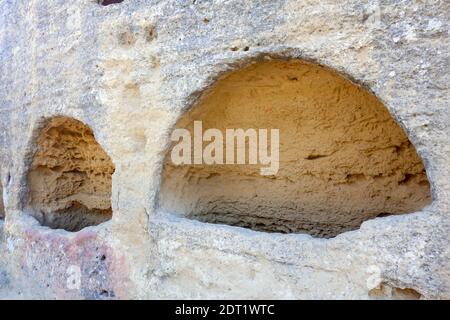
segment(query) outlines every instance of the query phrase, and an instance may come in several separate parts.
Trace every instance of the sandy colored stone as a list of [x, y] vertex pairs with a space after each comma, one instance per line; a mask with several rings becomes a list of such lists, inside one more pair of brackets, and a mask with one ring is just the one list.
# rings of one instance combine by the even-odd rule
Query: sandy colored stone
[[[203, 132], [211, 128], [219, 129], [224, 137], [226, 129], [280, 129], [280, 167], [276, 175], [262, 176], [259, 169], [268, 165], [249, 165], [249, 140], [246, 141], [246, 165], [174, 165], [169, 151], [166, 157], [160, 201], [161, 209], [207, 222], [235, 225], [261, 231], [291, 233], [303, 232], [319, 237], [332, 237], [345, 231], [357, 229], [363, 221], [380, 216], [418, 211], [431, 202], [430, 189], [423, 165], [412, 144], [381, 102], [368, 92], [329, 70], [299, 61], [275, 60], [255, 63], [218, 81], [178, 123], [176, 128], [188, 128], [193, 142], [193, 122], [202, 120]], [[192, 157], [194, 157], [194, 143], [192, 142]], [[222, 162], [226, 164], [225, 149]]]

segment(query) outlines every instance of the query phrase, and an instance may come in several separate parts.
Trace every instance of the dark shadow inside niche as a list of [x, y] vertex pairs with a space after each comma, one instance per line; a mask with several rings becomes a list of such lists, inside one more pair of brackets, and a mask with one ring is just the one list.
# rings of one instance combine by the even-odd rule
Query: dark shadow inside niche
[[50, 120], [37, 138], [37, 150], [33, 157], [32, 163], [28, 174], [29, 204], [36, 219], [43, 225], [55, 229], [63, 229], [69, 231], [78, 231], [86, 227], [97, 225], [111, 219], [112, 215], [111, 204], [111, 188], [114, 166], [110, 158], [96, 140], [91, 129], [80, 121], [71, 118], [57, 117]]
[[[245, 165], [207, 164], [174, 164], [170, 158], [177, 142], [168, 151], [164, 164], [159, 202], [160, 210], [205, 222], [237, 226], [259, 231], [289, 233], [306, 233], [315, 237], [330, 238], [347, 231], [358, 229], [363, 221], [377, 217], [414, 212], [431, 203], [430, 187], [423, 163], [407, 136], [382, 103], [371, 93], [329, 69], [299, 60], [273, 60], [255, 63], [223, 77], [202, 96], [197, 104], [182, 117], [176, 125], [176, 129], [188, 129], [190, 138], [194, 136], [194, 121], [202, 121], [202, 133], [209, 129], [218, 129], [226, 140], [225, 130], [230, 128], [255, 129], [279, 129], [279, 171], [273, 176], [260, 175], [261, 165], [250, 165], [248, 153]], [[247, 153], [252, 140], [248, 136], [244, 144]], [[203, 151], [211, 144], [210, 140], [202, 142]], [[195, 155], [192, 142], [191, 158]], [[223, 164], [227, 152], [223, 150]], [[234, 153], [238, 152], [236, 143]]]
[[103, 6], [108, 6], [108, 5], [121, 3], [125, 0], [100, 0], [97, 2]]

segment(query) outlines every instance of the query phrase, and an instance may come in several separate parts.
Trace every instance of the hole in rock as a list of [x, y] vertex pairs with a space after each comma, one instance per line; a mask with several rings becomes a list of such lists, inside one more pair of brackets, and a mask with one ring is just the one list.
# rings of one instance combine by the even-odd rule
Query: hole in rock
[[34, 156], [28, 176], [29, 190], [29, 204], [33, 210], [34, 215], [42, 225], [55, 229], [64, 229], [68, 231], [78, 231], [88, 226], [97, 225], [110, 219], [112, 215], [111, 204], [111, 179], [114, 169], [111, 159], [97, 142], [91, 129], [79, 121], [70, 118], [56, 117], [49, 121], [37, 139], [37, 151]]
[[369, 296], [374, 299], [387, 300], [420, 300], [423, 295], [414, 289], [410, 288], [403, 288], [393, 287], [385, 283], [381, 283], [379, 287], [369, 291]]
[[[377, 98], [369, 92], [327, 68], [296, 60], [271, 60], [253, 64], [222, 78], [202, 95], [198, 103], [179, 120], [176, 127], [188, 129], [193, 142], [193, 121], [202, 121], [203, 134], [209, 128], [219, 129], [223, 136], [223, 145], [227, 144], [225, 130], [230, 128], [255, 129], [279, 129], [279, 171], [273, 176], [261, 175], [260, 169], [268, 166], [259, 164], [250, 165], [248, 152], [245, 164], [193, 164], [174, 164], [170, 157], [179, 142], [174, 141], [165, 159], [159, 202], [160, 210], [205, 222], [233, 225], [260, 231], [288, 233], [307, 233], [316, 237], [329, 238], [346, 231], [357, 229], [363, 221], [380, 216], [415, 212], [431, 202], [430, 188], [423, 164], [404, 132]], [[246, 153], [250, 148], [251, 139], [247, 139], [244, 145]], [[201, 144], [205, 153], [211, 140]], [[225, 145], [221, 159], [225, 162], [227, 149]], [[191, 143], [191, 160], [194, 155], [194, 142]]]
[[104, 5], [102, 6], [106, 6], [108, 5], [121, 3], [125, 0], [99, 0], [99, 4]]

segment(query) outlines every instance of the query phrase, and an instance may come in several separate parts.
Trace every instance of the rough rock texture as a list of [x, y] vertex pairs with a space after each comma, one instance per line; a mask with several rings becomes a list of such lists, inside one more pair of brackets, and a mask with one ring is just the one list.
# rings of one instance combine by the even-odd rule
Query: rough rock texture
[[[396, 298], [401, 291], [417, 298], [450, 298], [449, 249], [450, 178], [449, 47], [448, 4], [444, 1], [332, 1], [260, 0], [238, 1], [125, 0], [118, 4], [103, 6], [92, 0], [74, 1], [0, 0], [0, 154], [5, 220], [0, 221], [0, 297], [71, 298]], [[358, 230], [345, 232], [331, 239], [314, 238], [309, 235], [259, 232], [237, 227], [205, 223], [161, 212], [157, 204], [164, 160], [170, 145], [170, 134], [177, 122], [218, 79], [264, 57], [298, 59], [327, 67], [366, 88], [382, 101], [392, 117], [404, 130], [423, 161], [431, 188], [432, 203], [415, 213], [376, 218], [364, 222]], [[41, 130], [49, 120], [58, 116], [73, 117], [91, 128], [97, 141], [109, 156], [115, 168], [112, 178], [112, 220], [74, 233], [40, 226], [28, 204], [29, 189], [28, 178]], [[74, 269], [80, 273], [80, 286], [71, 286]]]
[[5, 213], [3, 201], [3, 189], [1, 183], [0, 184], [0, 197], [1, 195], [0, 200], [0, 219], [4, 219], [5, 215]]
[[78, 231], [87, 226], [99, 224], [111, 218], [111, 177], [114, 171], [114, 167], [109, 157], [97, 142], [91, 130], [79, 121], [62, 117], [54, 117], [41, 131], [37, 141], [37, 152], [34, 154], [28, 176], [29, 205], [34, 212], [34, 216], [44, 225], [54, 228], [60, 228], [70, 231]]
[[[363, 221], [377, 216], [418, 211], [431, 202], [431, 194], [423, 165], [415, 150], [402, 130], [394, 121], [384, 106], [373, 96], [350, 82], [323, 68], [297, 61], [278, 61], [274, 60], [254, 64], [222, 79], [201, 98], [199, 103], [179, 121], [177, 128], [188, 128], [194, 138], [193, 122], [200, 119], [204, 131], [210, 128], [219, 129], [224, 137], [224, 145], [229, 144], [225, 132], [227, 128], [258, 129], [278, 128], [280, 132], [279, 171], [273, 176], [262, 176], [259, 169], [268, 165], [249, 165], [248, 153], [245, 165], [174, 165], [169, 151], [165, 161], [160, 203], [162, 210], [199, 219], [206, 222], [223, 223], [269, 232], [305, 232], [317, 237], [331, 237], [348, 230], [357, 229]], [[246, 141], [246, 150], [260, 142], [255, 130], [255, 142]], [[238, 153], [236, 139], [234, 156]], [[222, 162], [226, 163], [224, 153]]]

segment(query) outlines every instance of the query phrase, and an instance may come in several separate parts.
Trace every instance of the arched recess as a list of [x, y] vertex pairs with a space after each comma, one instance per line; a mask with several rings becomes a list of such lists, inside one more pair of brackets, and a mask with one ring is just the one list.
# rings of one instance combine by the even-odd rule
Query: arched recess
[[3, 188], [2, 181], [0, 181], [0, 220], [3, 220], [5, 217], [5, 212], [3, 200]]
[[[423, 163], [405, 133], [391, 116], [385, 106], [371, 93], [331, 70], [299, 60], [271, 60], [251, 64], [218, 80], [178, 122], [176, 128], [187, 128], [193, 138], [193, 121], [202, 121], [203, 132], [210, 128], [218, 128], [224, 135], [227, 128], [279, 129], [279, 169], [276, 175], [264, 176], [260, 174], [261, 165], [207, 165], [203, 164], [175, 165], [171, 159], [174, 144], [165, 158], [159, 202], [160, 210], [206, 222], [233, 225], [260, 231], [290, 233], [307, 233], [313, 236], [329, 238], [346, 231], [357, 229], [363, 221], [379, 216], [408, 213], [419, 210], [431, 202], [430, 188]], [[211, 143], [203, 141], [203, 147]], [[245, 145], [248, 151], [249, 139]]]
[[56, 117], [51, 119], [41, 131], [36, 142], [37, 150], [33, 157], [28, 176], [28, 204], [34, 216], [42, 225], [55, 229], [63, 229], [69, 231], [78, 231], [86, 227], [97, 225], [112, 218], [111, 199], [111, 178], [114, 171], [114, 166], [110, 158], [96, 140], [92, 130], [80, 121], [66, 117]]

